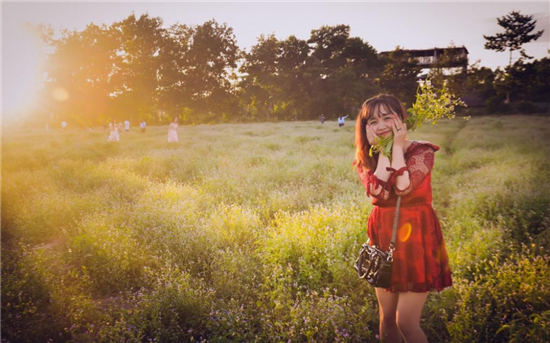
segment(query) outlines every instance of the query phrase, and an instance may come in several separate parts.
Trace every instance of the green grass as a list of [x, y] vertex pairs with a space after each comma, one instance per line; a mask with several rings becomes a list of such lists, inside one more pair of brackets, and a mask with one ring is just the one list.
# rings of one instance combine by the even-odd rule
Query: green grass
[[[167, 127], [149, 127], [147, 133], [121, 132], [121, 142], [107, 142], [108, 130], [3, 129], [2, 154], [2, 338], [10, 341], [133, 342], [229, 341], [248, 342], [350, 342], [376, 341], [378, 315], [374, 291], [355, 275], [352, 265], [362, 241], [371, 204], [351, 165], [354, 155], [352, 124], [339, 129], [335, 123], [302, 122], [179, 126], [179, 144], [166, 143]], [[429, 297], [422, 324], [430, 341], [457, 342], [548, 341], [550, 298], [548, 245], [550, 241], [550, 117], [502, 116], [440, 121], [436, 126], [427, 125], [410, 134], [410, 138], [430, 141], [440, 146], [433, 174], [434, 206], [442, 222], [456, 286]]]

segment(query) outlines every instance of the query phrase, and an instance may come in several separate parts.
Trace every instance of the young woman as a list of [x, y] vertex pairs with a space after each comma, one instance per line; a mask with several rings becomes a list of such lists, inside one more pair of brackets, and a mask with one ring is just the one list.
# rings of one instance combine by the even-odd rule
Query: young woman
[[[356, 159], [354, 163], [368, 196], [372, 197], [374, 206], [368, 220], [368, 233], [370, 243], [385, 251], [389, 249], [391, 238], [397, 197], [401, 195], [401, 205], [398, 222], [392, 276], [392, 284], [389, 289], [375, 288], [380, 310], [380, 338], [388, 343], [401, 342], [402, 336], [406, 342], [428, 342], [420, 326], [421, 313], [429, 291], [438, 291], [452, 285], [447, 253], [441, 231], [440, 223], [432, 206], [431, 171], [434, 164], [434, 153], [440, 149], [437, 145], [422, 141], [412, 141], [407, 139], [407, 127], [403, 121], [408, 114], [398, 99], [390, 95], [380, 95], [365, 101], [356, 122]], [[394, 135], [391, 160], [382, 154], [369, 155], [369, 150], [376, 142], [377, 137], [385, 137]]]
[[168, 132], [168, 136], [167, 138], [168, 142], [178, 142], [178, 136], [177, 132], [178, 124], [178, 119], [176, 116], [173, 120], [173, 121], [169, 126]]

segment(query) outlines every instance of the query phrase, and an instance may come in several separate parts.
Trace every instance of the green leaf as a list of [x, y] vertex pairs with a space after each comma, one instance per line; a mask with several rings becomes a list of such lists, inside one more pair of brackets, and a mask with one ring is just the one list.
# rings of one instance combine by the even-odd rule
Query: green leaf
[[391, 153], [393, 144], [393, 136], [392, 139], [388, 142], [386, 148], [385, 146], [385, 150], [384, 155], [390, 157], [391, 157]]

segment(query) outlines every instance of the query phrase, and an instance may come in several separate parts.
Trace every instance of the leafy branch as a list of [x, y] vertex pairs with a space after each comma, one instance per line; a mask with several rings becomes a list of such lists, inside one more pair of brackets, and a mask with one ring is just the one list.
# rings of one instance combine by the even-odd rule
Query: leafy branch
[[[405, 120], [408, 129], [413, 131], [424, 123], [430, 123], [435, 124], [444, 117], [451, 119], [455, 118], [455, 106], [467, 106], [462, 100], [454, 96], [447, 87], [447, 81], [445, 81], [440, 89], [436, 89], [428, 78], [425, 82], [421, 82], [417, 88], [416, 99], [415, 103], [411, 107], [407, 109], [408, 116]], [[378, 137], [375, 145], [372, 146], [368, 154], [372, 157], [374, 153], [381, 153], [391, 159], [391, 153], [394, 139], [393, 134], [386, 137]]]

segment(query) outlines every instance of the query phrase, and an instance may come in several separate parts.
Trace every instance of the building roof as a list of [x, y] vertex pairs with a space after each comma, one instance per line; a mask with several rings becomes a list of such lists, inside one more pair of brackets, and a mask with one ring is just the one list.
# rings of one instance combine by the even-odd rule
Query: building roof
[[[466, 53], [466, 54], [470, 54], [465, 46], [460, 46], [462, 47], [452, 47], [442, 48], [436, 47], [428, 49], [402, 49], [402, 51], [412, 54], [414, 56], [432, 56], [434, 52], [438, 55], [444, 53], [444, 51], [449, 50], [460, 50]], [[382, 51], [384, 52], [380, 52], [380, 54], [388, 54], [393, 51]]]

